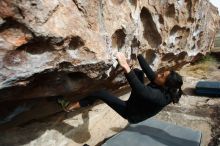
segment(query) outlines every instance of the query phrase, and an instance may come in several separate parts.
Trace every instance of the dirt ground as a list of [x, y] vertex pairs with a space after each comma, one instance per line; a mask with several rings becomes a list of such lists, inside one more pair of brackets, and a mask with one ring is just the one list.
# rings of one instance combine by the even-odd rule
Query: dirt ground
[[[36, 146], [82, 146], [85, 144], [92, 146], [96, 146], [100, 145], [108, 138], [124, 129], [128, 124], [128, 122], [122, 118], [104, 103], [99, 102], [94, 106], [80, 109], [80, 110], [70, 113], [66, 113], [62, 112], [52, 116], [39, 120], [33, 121], [24, 125], [1, 131], [0, 142], [0, 146], [13, 146], [17, 145]], [[180, 72], [184, 77], [184, 87], [183, 87], [185, 94], [181, 99], [179, 104], [175, 105], [170, 105], [157, 115], [155, 118], [175, 124], [191, 128], [197, 130], [202, 131], [202, 142], [201, 146], [215, 146], [220, 145], [220, 129], [219, 125], [220, 121], [220, 98], [202, 97], [196, 96], [193, 92], [192, 88], [194, 88], [197, 81], [200, 80], [216, 80], [220, 81], [219, 67], [220, 63], [212, 63], [207, 65], [201, 64], [193, 66], [186, 65]], [[123, 101], [128, 99], [130, 92], [120, 97]]]

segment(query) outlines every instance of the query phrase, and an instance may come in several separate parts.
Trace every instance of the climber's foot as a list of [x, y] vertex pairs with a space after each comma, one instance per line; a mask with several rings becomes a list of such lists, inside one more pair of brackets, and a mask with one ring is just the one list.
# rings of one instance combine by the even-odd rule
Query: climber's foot
[[74, 102], [70, 102], [64, 109], [66, 112], [70, 112], [75, 111], [75, 110], [80, 108], [80, 105], [78, 101]]
[[80, 105], [78, 101], [76, 102], [72, 102], [63, 97], [58, 97], [57, 101], [60, 106], [61, 106], [64, 111], [69, 112], [76, 110], [76, 109], [80, 108]]

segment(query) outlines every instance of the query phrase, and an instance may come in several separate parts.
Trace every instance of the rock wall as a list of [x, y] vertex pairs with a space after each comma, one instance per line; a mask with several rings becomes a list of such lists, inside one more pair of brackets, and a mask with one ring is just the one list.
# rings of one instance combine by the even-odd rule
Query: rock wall
[[80, 98], [95, 88], [104, 87], [113, 90], [117, 89], [127, 83], [120, 69], [116, 67], [117, 63], [113, 54], [118, 51], [124, 52], [129, 60], [135, 60], [138, 53], [142, 53], [155, 69], [163, 69], [168, 67], [179, 68], [186, 63], [191, 61], [193, 57], [200, 53], [204, 54], [209, 51], [213, 44], [216, 31], [219, 26], [219, 17], [217, 9], [206, 0], [165, 0], [161, 1], [149, 0], [90, 0], [86, 1], [82, 0], [55, 0], [51, 1], [45, 0], [0, 0], [0, 7], [0, 102], [61, 95], [68, 97]]

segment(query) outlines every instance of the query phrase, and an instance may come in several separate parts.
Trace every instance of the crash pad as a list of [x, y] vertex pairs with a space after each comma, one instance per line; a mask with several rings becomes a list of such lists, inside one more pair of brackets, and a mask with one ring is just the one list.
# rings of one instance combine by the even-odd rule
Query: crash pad
[[106, 141], [102, 146], [198, 146], [200, 145], [201, 135], [202, 135], [200, 131], [196, 131], [186, 127], [177, 126], [177, 125], [157, 120], [153, 118], [151, 118], [137, 124], [131, 124], [125, 129], [111, 138]]
[[195, 92], [197, 95], [206, 96], [220, 96], [220, 82], [216, 81], [199, 81], [196, 85]]

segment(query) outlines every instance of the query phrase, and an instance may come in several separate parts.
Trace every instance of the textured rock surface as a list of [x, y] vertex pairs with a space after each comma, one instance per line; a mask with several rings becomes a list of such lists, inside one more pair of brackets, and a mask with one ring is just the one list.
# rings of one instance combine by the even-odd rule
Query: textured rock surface
[[[89, 79], [102, 81], [117, 76], [112, 74], [114, 70], [113, 65], [116, 61], [113, 56], [116, 51], [124, 51], [128, 58], [135, 59], [136, 53], [144, 53], [153, 66], [162, 68], [167, 66], [167, 62], [169, 62], [169, 67], [178, 67], [190, 60], [190, 56], [195, 56], [200, 52], [205, 54], [213, 45], [213, 40], [218, 26], [219, 18], [217, 9], [205, 0], [178, 0], [180, 1], [169, 0], [165, 1], [111, 0], [102, 1], [98, 0], [89, 1], [75, 0], [56, 0], [50, 1], [44, 0], [40, 1], [34, 0], [30, 1], [22, 0], [2, 0], [0, 3], [0, 50], [1, 55], [0, 68], [0, 75], [1, 101], [5, 100], [52, 96], [56, 95], [71, 94], [87, 87], [83, 80], [89, 81]], [[108, 82], [115, 84], [115, 82], [122, 83], [123, 78], [114, 82], [112, 80]], [[10, 93], [13, 88], [14, 92]]]
[[214, 48], [211, 49], [212, 52], [217, 52], [215, 53], [220, 52], [220, 31], [219, 31], [216, 36], [215, 43], [215, 44]]
[[[66, 97], [73, 97], [73, 100], [80, 98], [92, 90], [103, 87], [113, 90], [117, 89], [127, 83], [119, 68], [115, 68], [117, 62], [114, 57], [114, 53], [118, 51], [124, 52], [129, 59], [135, 60], [138, 53], [142, 53], [155, 69], [163, 69], [167, 67], [171, 67], [178, 68], [191, 60], [193, 56], [196, 56], [199, 52], [203, 54], [212, 48], [216, 31], [219, 25], [219, 18], [217, 9], [210, 4], [207, 0], [175, 0], [157, 1], [151, 0], [147, 1], [129, 0], [92, 0], [88, 1], [80, 0], [55, 0], [51, 1], [45, 0], [1, 0], [0, 5], [0, 104], [5, 105], [9, 102], [11, 108], [22, 100], [44, 97], [62, 95]], [[42, 99], [43, 105], [47, 105], [47, 101]], [[5, 113], [6, 108], [0, 112]], [[33, 106], [39, 112], [34, 103]], [[12, 105], [12, 100], [16, 102]], [[22, 110], [29, 108], [29, 106]]]

